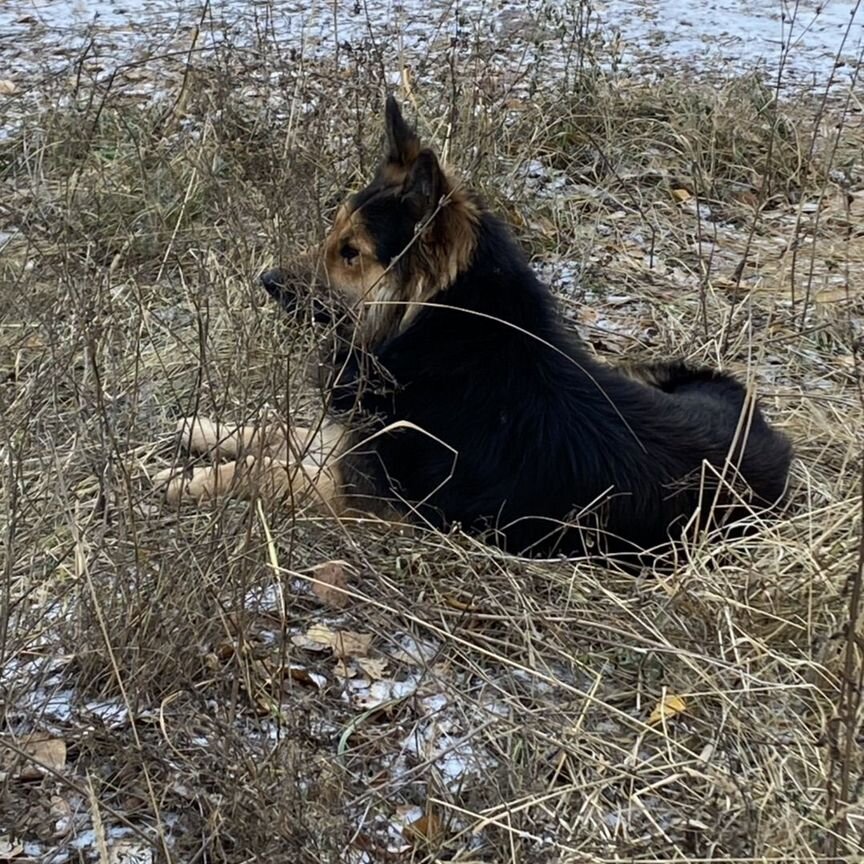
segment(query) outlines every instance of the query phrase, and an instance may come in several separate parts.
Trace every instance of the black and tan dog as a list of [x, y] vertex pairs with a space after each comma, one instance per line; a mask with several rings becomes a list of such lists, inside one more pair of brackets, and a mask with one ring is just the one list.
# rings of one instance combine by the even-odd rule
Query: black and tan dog
[[[674, 362], [625, 371], [597, 363], [563, 324], [550, 291], [538, 281], [507, 227], [447, 172], [404, 120], [392, 96], [386, 106], [387, 152], [370, 185], [343, 204], [320, 253], [321, 291], [312, 308], [317, 320], [331, 320], [337, 338], [326, 381], [330, 398], [329, 422], [320, 430], [224, 429], [205, 419], [183, 423], [187, 444], [196, 451], [218, 450], [239, 460], [165, 479], [170, 499], [262, 494], [292, 495], [338, 514], [359, 511], [406, 517], [441, 529], [457, 523], [515, 551], [630, 553], [664, 545], [688, 528], [707, 527], [777, 505], [784, 496], [792, 450], [785, 436], [770, 427], [746, 387], [727, 374]], [[265, 288], [289, 310], [297, 306], [297, 286], [311, 284], [301, 275], [273, 270], [262, 277]]]

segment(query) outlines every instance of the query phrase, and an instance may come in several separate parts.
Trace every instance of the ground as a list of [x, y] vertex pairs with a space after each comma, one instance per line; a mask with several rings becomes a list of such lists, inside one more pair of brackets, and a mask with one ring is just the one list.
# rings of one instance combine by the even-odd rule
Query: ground
[[[789, 59], [819, 72], [815, 87], [762, 69], [685, 67], [656, 44], [631, 57], [578, 4], [555, 3], [536, 13], [499, 8], [492, 42], [476, 10], [425, 25], [420, 43], [395, 39], [393, 23], [357, 12], [331, 47], [272, 35], [280, 17], [268, 3], [229, 27], [226, 7], [190, 18], [178, 12], [171, 37], [111, 42], [101, 24], [74, 41], [20, 6], [11, 22], [16, 62], [0, 75], [0, 502], [4, 580], [0, 610], [0, 860], [129, 862], [376, 861], [603, 862], [856, 860], [862, 849], [860, 724], [861, 344], [864, 315], [864, 132], [856, 64], [822, 67], [789, 48]], [[201, 510], [165, 506], [148, 479], [180, 456], [170, 432], [177, 418], [196, 412], [243, 421], [270, 413], [313, 421], [321, 411], [303, 371], [318, 334], [283, 317], [255, 284], [256, 274], [319, 240], [339, 199], [368, 176], [381, 144], [383, 94], [395, 90], [422, 131], [510, 222], [593, 351], [609, 362], [681, 355], [745, 375], [797, 451], [788, 510], [744, 542], [691, 545], [665, 570], [634, 575], [577, 561], [513, 559], [460, 534], [414, 534], [235, 501]]]

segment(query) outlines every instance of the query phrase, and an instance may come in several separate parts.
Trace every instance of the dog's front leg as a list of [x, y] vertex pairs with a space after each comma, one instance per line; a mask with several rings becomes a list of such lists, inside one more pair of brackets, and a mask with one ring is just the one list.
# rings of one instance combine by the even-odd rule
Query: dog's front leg
[[153, 480], [155, 486], [164, 488], [166, 497], [170, 502], [211, 500], [226, 497], [243, 498], [288, 499], [295, 505], [308, 504], [331, 513], [341, 511], [341, 471], [338, 460], [344, 447], [346, 432], [339, 424], [325, 424], [314, 429], [294, 427], [288, 432], [282, 423], [259, 427], [222, 425], [206, 418], [190, 418], [178, 424], [182, 439], [191, 451], [238, 457], [217, 465], [196, 467], [189, 473], [170, 468], [158, 473]]
[[226, 458], [235, 459], [243, 453], [265, 452], [270, 453], [283, 447], [287, 437], [287, 430], [282, 424], [274, 423], [263, 425], [238, 425], [222, 423], [205, 417], [188, 417], [178, 421], [176, 430], [184, 447], [194, 454], [209, 454], [216, 458]]
[[172, 474], [166, 477], [157, 476], [153, 481], [158, 485], [164, 485], [166, 499], [174, 504], [184, 500], [200, 502], [229, 498], [249, 499], [260, 498], [270, 501], [283, 499], [298, 507], [307, 505], [331, 513], [340, 511], [340, 473], [337, 466], [323, 467], [309, 463], [289, 464], [283, 459], [265, 455], [249, 455], [242, 459], [211, 466], [195, 467], [190, 474]]

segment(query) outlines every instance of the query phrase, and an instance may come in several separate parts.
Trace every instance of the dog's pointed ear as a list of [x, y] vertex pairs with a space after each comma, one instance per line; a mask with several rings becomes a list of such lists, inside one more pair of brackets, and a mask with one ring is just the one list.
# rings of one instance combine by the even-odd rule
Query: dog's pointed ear
[[425, 148], [419, 152], [408, 173], [402, 191], [403, 198], [406, 202], [410, 203], [421, 219], [431, 214], [437, 206], [441, 198], [448, 191], [446, 178], [435, 155], [432, 150]]
[[416, 133], [404, 120], [399, 106], [395, 98], [391, 94], [386, 101], [385, 114], [388, 151], [387, 157], [388, 161], [398, 163], [407, 167], [416, 159], [420, 151], [420, 140]]

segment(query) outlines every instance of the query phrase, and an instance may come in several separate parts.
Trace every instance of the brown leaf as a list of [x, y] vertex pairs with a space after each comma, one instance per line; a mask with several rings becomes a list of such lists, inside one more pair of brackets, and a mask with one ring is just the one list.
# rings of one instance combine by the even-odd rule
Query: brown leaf
[[331, 641], [318, 631], [327, 631], [327, 628], [321, 627], [313, 627], [304, 634], [298, 634], [291, 636], [291, 643], [298, 647], [308, 651], [323, 652], [329, 649]]
[[326, 679], [323, 674], [312, 672], [303, 667], [291, 665], [286, 671], [288, 676], [293, 680], [301, 684], [313, 686], [319, 690], [326, 685]]
[[53, 834], [56, 839], [62, 839], [70, 833], [73, 827], [73, 819], [71, 806], [67, 800], [57, 795], [50, 797], [49, 806], [49, 815], [53, 828]]
[[236, 645], [234, 642], [224, 641], [218, 644], [215, 651], [215, 656], [219, 661], [224, 663], [232, 657], [235, 653]]
[[330, 561], [311, 568], [311, 575], [314, 580], [312, 584], [312, 593], [324, 604], [336, 608], [342, 608], [348, 603], [349, 597], [345, 592], [348, 586], [345, 563], [341, 561]]
[[687, 189], [681, 188], [675, 188], [671, 190], [672, 197], [679, 202], [684, 202], [688, 200], [692, 197], [691, 193]]
[[316, 651], [331, 649], [337, 658], [360, 657], [366, 656], [371, 645], [373, 637], [371, 634], [365, 634], [348, 631], [334, 631], [323, 625], [315, 625], [310, 627], [306, 634], [293, 636], [292, 641], [295, 645]]
[[357, 665], [371, 680], [382, 680], [387, 669], [388, 662], [386, 658], [376, 658], [363, 657], [355, 659]]
[[336, 664], [334, 671], [335, 675], [340, 678], [345, 679], [355, 678], [358, 674], [359, 670], [354, 663], [350, 663], [344, 659], [339, 659]]
[[372, 634], [365, 634], [348, 631], [342, 631], [334, 634], [336, 638], [334, 639], [332, 647], [335, 656], [341, 658], [352, 657], [359, 658], [367, 655], [373, 639]]
[[17, 86], [12, 80], [8, 79], [0, 79], [0, 95], [10, 95], [14, 94], [17, 90]]
[[423, 816], [416, 820], [407, 824], [403, 830], [404, 836], [416, 843], [421, 842], [427, 844], [434, 844], [440, 840], [443, 832], [441, 822], [434, 814], [431, 809], [427, 809]]
[[[16, 779], [24, 781], [38, 780], [50, 769], [62, 772], [66, 761], [66, 742], [62, 739], [53, 737], [45, 733], [35, 733], [22, 738], [6, 737], [10, 742], [30, 756], [32, 760], [22, 760], [10, 749], [0, 747], [0, 753], [5, 753], [1, 767], [5, 770], [7, 765], [10, 767], [14, 766], [12, 776]], [[45, 764], [46, 768], [40, 766]]]

